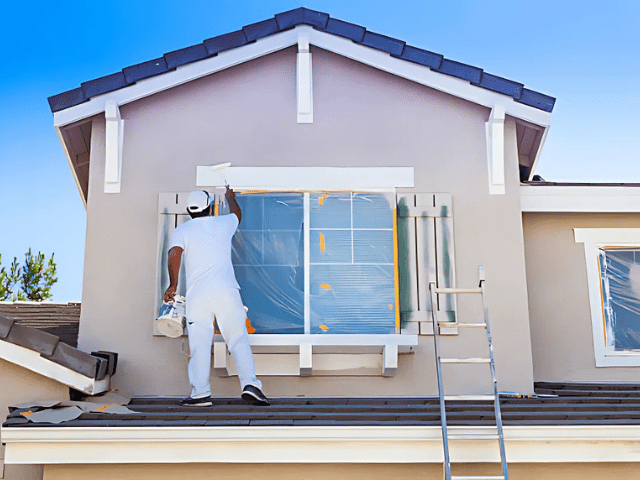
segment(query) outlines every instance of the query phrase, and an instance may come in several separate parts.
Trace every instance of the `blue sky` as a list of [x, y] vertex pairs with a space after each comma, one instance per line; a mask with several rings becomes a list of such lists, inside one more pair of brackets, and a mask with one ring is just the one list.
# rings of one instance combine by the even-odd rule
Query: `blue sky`
[[49, 96], [74, 88], [80, 83], [230, 31], [302, 5], [314, 9], [459, 61], [483, 68], [487, 72], [524, 83], [526, 87], [557, 97], [550, 130], [537, 171], [548, 181], [640, 182], [640, 33], [637, 24], [640, 13], [640, 2], [611, 0], [607, 3], [584, 1], [492, 2], [411, 0], [382, 1], [342, 0], [235, 2], [158, 0], [150, 3], [136, 0], [95, 2], [61, 0], [57, 2], [13, 2], [3, 7], [5, 23], [0, 31], [0, 178], [0, 253], [5, 267], [15, 255], [21, 260], [28, 248], [48, 254], [55, 252], [59, 281], [53, 288], [54, 301], [81, 301], [82, 272], [86, 218], [84, 208], [53, 126], [53, 118], [46, 100]]

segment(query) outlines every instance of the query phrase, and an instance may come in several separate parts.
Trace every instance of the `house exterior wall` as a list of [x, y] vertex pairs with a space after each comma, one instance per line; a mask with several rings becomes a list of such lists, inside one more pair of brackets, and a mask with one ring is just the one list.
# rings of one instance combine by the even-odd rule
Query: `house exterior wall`
[[[323, 480], [329, 478], [337, 480], [384, 480], [389, 478], [419, 480], [442, 478], [442, 464], [409, 464], [215, 464], [143, 465], [45, 465], [44, 480], [83, 480], [88, 477], [94, 480], [162, 480], [185, 476], [189, 477], [214, 478], [221, 480], [239, 480], [259, 477], [265, 480], [279, 480], [283, 479], [298, 480]], [[509, 478], [516, 480], [599, 480], [603, 478], [615, 478], [621, 480], [637, 479], [638, 463], [566, 463], [564, 464], [510, 464], [509, 469]], [[477, 475], [487, 472], [486, 465], [459, 465], [453, 473], [461, 475]], [[495, 464], [489, 468], [497, 468]]]
[[636, 228], [640, 219], [640, 214], [608, 213], [523, 213], [523, 222], [533, 357], [534, 377], [535, 381], [588, 382], [636, 382], [638, 378], [637, 367], [616, 367], [596, 368], [584, 248], [583, 243], [576, 243], [573, 228]]
[[[119, 368], [112, 382], [125, 393], [179, 395], [189, 392], [183, 341], [152, 336], [152, 319], [156, 313], [156, 279], [157, 205], [159, 192], [183, 192], [195, 189], [195, 167], [231, 161], [234, 166], [415, 166], [415, 187], [398, 193], [452, 193], [453, 202], [457, 284], [461, 286], [477, 286], [477, 266], [485, 265], [498, 375], [502, 390], [532, 391], [532, 364], [522, 236], [515, 124], [508, 116], [505, 125], [506, 195], [488, 195], [485, 126], [490, 110], [313, 47], [314, 124], [296, 124], [296, 48], [290, 48], [120, 107], [124, 127], [121, 194], [104, 194], [105, 120], [99, 116], [93, 119], [82, 310], [79, 349], [104, 349], [119, 352]], [[414, 355], [401, 355], [396, 377], [262, 377], [266, 394], [279, 396], [302, 395], [356, 396], [433, 395], [437, 390], [431, 337], [422, 337]], [[485, 365], [448, 375], [447, 393], [486, 391], [491, 381]], [[443, 355], [485, 356], [487, 341], [464, 330], [459, 336], [443, 339]], [[213, 378], [213, 395], [235, 395], [240, 392], [235, 378]], [[460, 318], [474, 320], [482, 314], [477, 302], [459, 300]]]
[[[1, 359], [0, 360], [0, 410], [3, 414], [3, 418], [9, 413], [8, 406], [34, 400], [51, 399], [68, 399], [68, 387], [57, 382]], [[42, 478], [42, 470], [41, 466], [22, 465], [4, 465], [4, 445], [0, 445], [0, 475], [4, 466], [4, 477], [0, 476], [6, 480], [38, 480]], [[2, 442], [2, 436], [0, 431], [0, 442]]]

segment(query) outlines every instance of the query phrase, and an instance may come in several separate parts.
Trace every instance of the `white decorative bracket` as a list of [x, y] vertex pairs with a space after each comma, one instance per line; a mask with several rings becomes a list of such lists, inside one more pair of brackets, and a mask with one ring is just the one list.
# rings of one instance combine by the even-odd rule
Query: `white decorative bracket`
[[118, 104], [111, 102], [107, 102], [105, 106], [105, 117], [106, 121], [105, 138], [105, 168], [104, 193], [120, 193], [121, 185], [122, 154], [123, 138], [123, 125], [124, 121], [121, 119]]
[[487, 160], [488, 170], [489, 192], [492, 195], [506, 194], [505, 181], [504, 142], [505, 107], [501, 105], [495, 105], [492, 110], [489, 120], [486, 124], [487, 146]]
[[313, 123], [313, 97], [312, 74], [312, 59], [309, 46], [309, 40], [307, 35], [301, 34], [298, 38], [297, 71], [297, 123]]

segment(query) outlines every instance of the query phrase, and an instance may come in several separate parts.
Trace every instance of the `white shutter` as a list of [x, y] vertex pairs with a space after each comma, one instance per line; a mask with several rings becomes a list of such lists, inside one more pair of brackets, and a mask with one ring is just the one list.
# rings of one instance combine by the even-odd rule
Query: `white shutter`
[[[415, 334], [432, 334], [431, 303], [429, 293], [429, 282], [435, 282], [438, 288], [455, 287], [455, 280], [452, 205], [452, 198], [450, 194], [399, 194], [397, 198], [398, 206], [398, 235], [401, 327], [402, 333]], [[456, 300], [454, 295], [441, 295], [436, 310], [439, 319], [455, 322], [456, 316]]]

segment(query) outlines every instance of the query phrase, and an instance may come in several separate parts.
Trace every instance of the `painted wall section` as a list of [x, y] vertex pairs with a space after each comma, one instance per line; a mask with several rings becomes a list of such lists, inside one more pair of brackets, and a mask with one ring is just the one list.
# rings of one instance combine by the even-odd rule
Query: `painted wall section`
[[638, 225], [640, 214], [608, 213], [524, 213], [523, 220], [530, 315], [534, 373], [534, 380], [539, 381], [619, 382], [635, 382], [638, 378], [638, 369], [633, 367], [618, 367], [596, 368], [584, 249], [583, 243], [576, 243], [573, 228], [632, 228]]
[[[217, 464], [157, 465], [46, 465], [44, 480], [83, 480], [87, 478], [94, 480], [171, 480], [181, 477], [212, 478], [219, 480], [232, 480], [259, 477], [265, 480], [298, 479], [313, 480], [323, 480], [329, 478], [337, 480], [370, 480], [405, 479], [416, 480], [442, 478], [442, 466], [438, 464], [331, 464], [249, 464], [239, 465]], [[614, 478], [618, 480], [632, 480], [637, 478], [637, 463], [575, 463], [573, 464], [524, 464], [510, 465], [509, 469], [510, 477], [520, 480], [599, 480], [606, 478]], [[461, 466], [455, 473], [461, 475], [477, 475], [481, 472], [486, 472], [486, 465], [469, 464]]]
[[[4, 360], [0, 360], [0, 414], [3, 421], [7, 414], [9, 405], [39, 399], [69, 399], [68, 387], [52, 380], [15, 365]], [[4, 480], [40, 480], [42, 478], [42, 467], [29, 465], [4, 465], [4, 446], [0, 446], [0, 474], [4, 465]], [[0, 432], [0, 443], [3, 440]]]
[[[119, 367], [112, 386], [130, 394], [185, 394], [188, 390], [183, 340], [153, 337], [151, 320], [159, 307], [155, 305], [156, 251], [158, 222], [157, 205], [159, 192], [185, 192], [195, 188], [196, 166], [230, 162], [235, 166], [297, 166], [384, 167], [411, 166], [415, 168], [415, 188], [400, 189], [400, 193], [451, 193], [453, 200], [457, 282], [460, 287], [477, 285], [478, 264], [486, 266], [488, 303], [491, 312], [498, 380], [501, 389], [532, 392], [532, 364], [522, 236], [515, 121], [507, 115], [504, 128], [505, 195], [490, 196], [487, 190], [486, 129], [490, 110], [313, 47], [314, 124], [297, 124], [296, 73], [296, 46], [120, 107], [120, 113], [127, 126], [123, 147], [121, 194], [104, 195], [105, 117], [94, 117], [93, 125], [82, 314], [79, 347], [88, 350], [99, 348], [119, 352]], [[414, 355], [400, 356], [396, 377], [262, 378], [267, 395], [340, 395], [350, 396], [431, 395], [437, 392], [431, 337], [422, 337]], [[447, 393], [481, 393], [491, 386], [486, 365], [448, 374]], [[457, 336], [443, 339], [443, 354], [479, 356], [486, 354], [486, 343], [464, 332]], [[238, 395], [239, 391], [236, 378], [213, 378], [214, 395]], [[459, 301], [459, 318], [477, 318], [481, 313], [479, 302]]]

